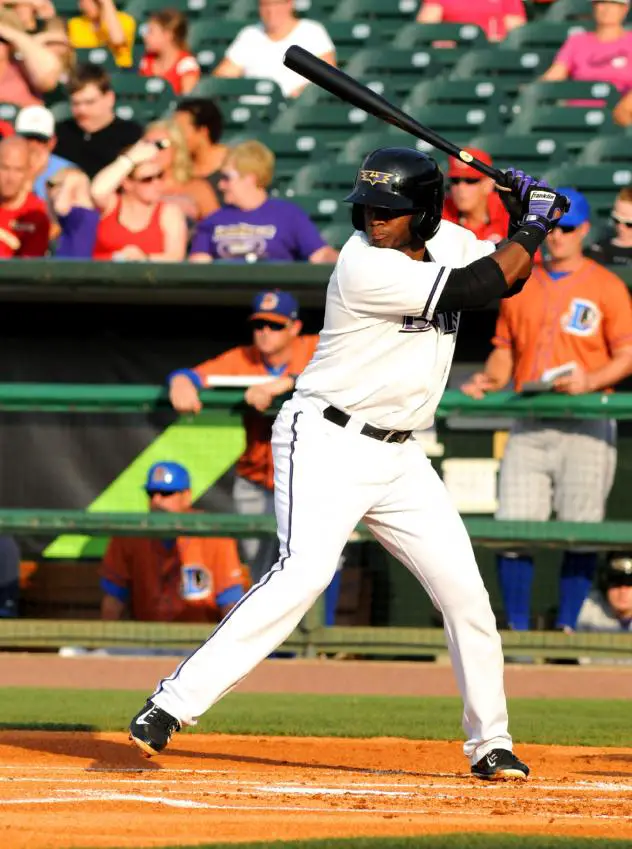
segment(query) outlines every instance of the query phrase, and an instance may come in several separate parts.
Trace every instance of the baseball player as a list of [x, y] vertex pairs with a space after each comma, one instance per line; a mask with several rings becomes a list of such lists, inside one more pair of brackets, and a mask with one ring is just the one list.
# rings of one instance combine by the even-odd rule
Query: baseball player
[[[582, 255], [582, 242], [589, 232], [590, 206], [580, 191], [561, 189], [571, 200], [571, 207], [546, 240], [547, 259], [544, 266], [536, 266], [531, 281], [519, 297], [502, 303], [493, 340], [494, 349], [483, 370], [461, 388], [474, 398], [503, 388], [512, 378], [517, 392], [535, 382], [570, 395], [608, 391], [632, 371], [632, 302], [626, 286], [616, 275]], [[560, 521], [602, 522], [616, 464], [615, 423], [610, 419], [519, 420], [512, 429], [501, 465], [497, 519], [547, 521], [553, 508]], [[497, 557], [498, 576], [508, 625], [515, 630], [527, 630], [530, 623], [530, 601], [534, 567], [529, 551], [505, 551]], [[596, 552], [576, 549], [565, 552], [561, 572], [556, 628], [572, 631], [583, 602], [590, 589], [597, 564]]]
[[446, 638], [464, 705], [465, 750], [475, 776], [486, 779], [527, 778], [529, 768], [512, 753], [504, 691], [502, 649], [490, 604], [465, 527], [443, 484], [413, 434], [431, 425], [448, 377], [462, 308], [473, 308], [518, 291], [530, 274], [533, 255], [559, 216], [566, 198], [519, 172], [510, 172], [511, 190], [521, 209], [520, 226], [509, 242], [498, 249], [455, 224], [441, 221], [444, 195], [443, 175], [433, 158], [405, 147], [374, 150], [363, 162], [351, 194], [353, 233], [343, 248], [328, 285], [324, 325], [314, 357], [297, 381], [294, 396], [284, 404], [274, 424], [275, 504], [281, 557], [268, 574], [246, 594], [207, 641], [160, 684], [130, 725], [130, 737], [147, 755], [162, 751], [175, 730], [192, 723], [284, 641], [331, 580], [344, 545], [359, 521], [364, 521], [375, 537], [416, 576], [444, 617]]

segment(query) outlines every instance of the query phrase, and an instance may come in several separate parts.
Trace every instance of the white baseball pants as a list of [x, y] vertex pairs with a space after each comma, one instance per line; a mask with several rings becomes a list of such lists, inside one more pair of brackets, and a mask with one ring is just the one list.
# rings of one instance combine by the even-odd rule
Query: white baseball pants
[[494, 617], [465, 527], [445, 488], [419, 444], [412, 439], [403, 444], [381, 442], [359, 433], [363, 423], [352, 419], [344, 428], [323, 418], [324, 402], [295, 395], [281, 410], [272, 431], [275, 469], [275, 504], [281, 558], [221, 622], [207, 641], [176, 669], [173, 675], [162, 681], [151, 700], [184, 724], [191, 724], [285, 640], [332, 579], [343, 547], [362, 518], [376, 538], [417, 577], [443, 615], [449, 652], [464, 704], [465, 755], [474, 763], [495, 747], [512, 749], [503, 683], [503, 655]]

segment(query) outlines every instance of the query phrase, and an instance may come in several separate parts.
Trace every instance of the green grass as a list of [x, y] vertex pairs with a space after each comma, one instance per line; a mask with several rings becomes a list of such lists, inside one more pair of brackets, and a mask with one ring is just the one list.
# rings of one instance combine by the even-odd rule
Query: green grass
[[[254, 694], [231, 694], [201, 718], [193, 732], [272, 735], [285, 736], [390, 737], [461, 740], [461, 701], [455, 698], [436, 698]], [[5, 688], [0, 691], [0, 728], [22, 728], [124, 731], [130, 719], [141, 708], [147, 694], [143, 692], [22, 688]], [[515, 699], [510, 702], [510, 728], [516, 741], [549, 744], [630, 747], [632, 743], [629, 700], [599, 700]]]
[[[314, 840], [304, 841], [241, 843], [227, 843], [199, 844], [195, 849], [260, 849], [264, 847], [268, 849], [572, 849], [623, 849], [630, 846], [629, 840], [590, 839], [543, 836], [512, 836], [500, 834], [469, 834], [403, 838], [388, 837]], [[170, 846], [159, 849], [182, 849], [182, 846]]]

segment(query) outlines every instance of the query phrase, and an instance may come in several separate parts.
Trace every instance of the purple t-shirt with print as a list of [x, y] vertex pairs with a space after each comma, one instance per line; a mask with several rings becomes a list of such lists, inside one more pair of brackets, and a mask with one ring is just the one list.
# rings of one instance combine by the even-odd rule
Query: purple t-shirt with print
[[100, 218], [100, 210], [81, 207], [73, 207], [66, 215], [58, 215], [61, 233], [57, 241], [55, 257], [61, 259], [91, 259]]
[[325, 245], [316, 226], [301, 208], [289, 201], [276, 198], [269, 198], [255, 210], [242, 210], [234, 206], [223, 207], [200, 222], [192, 239], [190, 254], [209, 253], [214, 259], [240, 261], [282, 261], [307, 260], [311, 254]]

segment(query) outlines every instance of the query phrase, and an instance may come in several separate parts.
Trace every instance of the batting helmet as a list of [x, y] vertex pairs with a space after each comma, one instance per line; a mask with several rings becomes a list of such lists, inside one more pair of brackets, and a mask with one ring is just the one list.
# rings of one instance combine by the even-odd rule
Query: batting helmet
[[598, 584], [599, 588], [604, 594], [610, 587], [626, 585], [632, 586], [632, 552], [628, 550], [626, 551], [609, 551], [606, 558], [606, 564], [601, 569], [598, 578]]
[[444, 184], [442, 172], [433, 158], [423, 153], [410, 148], [382, 148], [372, 152], [366, 157], [358, 171], [353, 191], [345, 198], [345, 202], [353, 203], [352, 222], [355, 229], [364, 231], [364, 216], [361, 206], [369, 206], [399, 210], [413, 214], [411, 234], [425, 241], [433, 237], [437, 232], [441, 219], [444, 197]]

